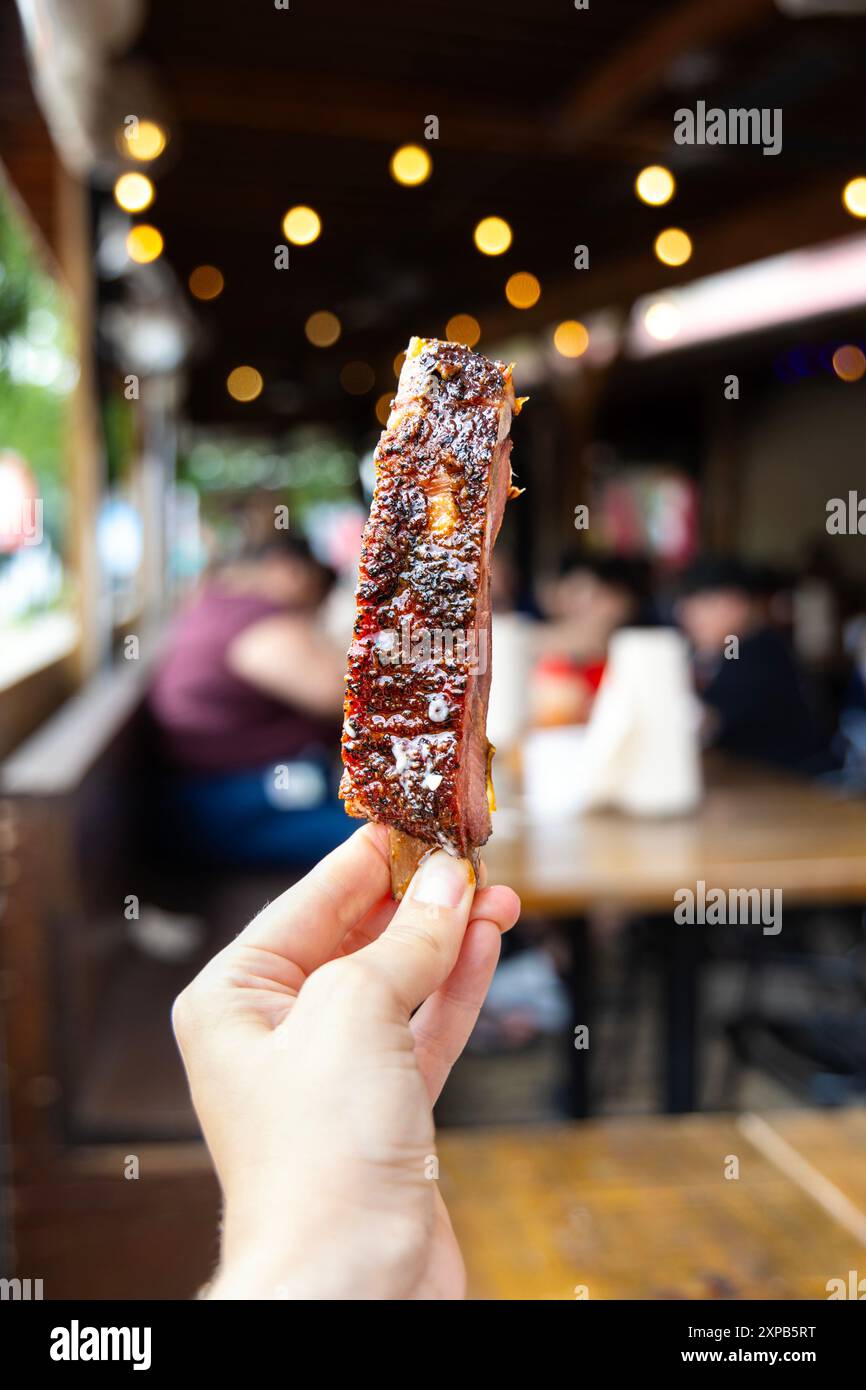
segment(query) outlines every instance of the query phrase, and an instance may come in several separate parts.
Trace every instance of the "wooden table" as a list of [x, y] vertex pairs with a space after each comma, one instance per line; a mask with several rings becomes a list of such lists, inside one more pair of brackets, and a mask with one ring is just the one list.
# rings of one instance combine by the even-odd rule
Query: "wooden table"
[[674, 891], [703, 879], [709, 887], [779, 887], [790, 904], [866, 901], [866, 799], [848, 799], [802, 777], [717, 758], [706, 759], [706, 793], [702, 804], [694, 815], [657, 820], [637, 819], [615, 812], [597, 812], [545, 826], [531, 823], [517, 807], [506, 805], [484, 854], [491, 880], [509, 883], [522, 897], [526, 911], [569, 917], [598, 905], [618, 904], [641, 911], [672, 910]]
[[[866, 1111], [856, 1110], [828, 1113], [781, 1111], [765, 1115], [598, 1121], [549, 1129], [441, 1133], [439, 1139], [442, 1187], [467, 1264], [471, 1298], [572, 1300], [582, 1285], [591, 1299], [826, 1299], [828, 1279], [848, 1280], [851, 1269], [866, 1277]], [[739, 1178], [725, 1178], [731, 1155], [739, 1160]]]
[[[665, 914], [666, 995], [665, 1108], [677, 1114], [694, 1109], [696, 1092], [701, 928], [673, 922], [674, 894], [703, 880], [708, 888], [780, 888], [784, 910], [815, 903], [866, 904], [866, 800], [845, 797], [825, 786], [795, 775], [712, 756], [706, 759], [706, 792], [701, 807], [691, 816], [654, 820], [632, 818], [616, 812], [597, 812], [544, 826], [530, 821], [518, 806], [504, 806], [484, 855], [491, 882], [506, 882], [520, 894], [525, 910], [562, 921], [571, 956], [570, 984], [574, 1024], [590, 1024], [593, 1012], [592, 955], [585, 914], [604, 904], [636, 913]], [[574, 1116], [590, 1112], [589, 1053], [568, 1047], [569, 1105]]]

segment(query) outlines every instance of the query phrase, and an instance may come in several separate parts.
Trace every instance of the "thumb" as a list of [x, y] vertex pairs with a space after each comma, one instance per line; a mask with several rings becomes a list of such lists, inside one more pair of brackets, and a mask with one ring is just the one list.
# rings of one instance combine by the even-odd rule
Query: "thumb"
[[407, 1016], [445, 982], [456, 963], [466, 929], [476, 885], [474, 872], [468, 861], [455, 858], [443, 851], [436, 851], [425, 859], [416, 872], [390, 924], [376, 940], [359, 953], [387, 979]]

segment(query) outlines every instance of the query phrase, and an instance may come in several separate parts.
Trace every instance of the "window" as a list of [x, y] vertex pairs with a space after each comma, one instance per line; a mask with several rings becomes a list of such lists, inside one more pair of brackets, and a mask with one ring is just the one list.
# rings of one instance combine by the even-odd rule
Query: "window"
[[76, 635], [65, 562], [69, 493], [66, 477], [66, 411], [78, 374], [72, 320], [59, 285], [45, 267], [37, 242], [8, 185], [0, 176], [0, 690], [69, 651]]

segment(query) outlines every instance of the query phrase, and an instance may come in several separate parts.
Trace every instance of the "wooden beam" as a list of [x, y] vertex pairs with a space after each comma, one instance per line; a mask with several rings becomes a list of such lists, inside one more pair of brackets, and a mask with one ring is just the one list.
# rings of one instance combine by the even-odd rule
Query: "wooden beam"
[[94, 539], [99, 506], [105, 484], [105, 458], [98, 412], [93, 344], [95, 340], [92, 235], [86, 189], [58, 163], [56, 168], [57, 188], [58, 259], [71, 293], [71, 305], [79, 351], [79, 378], [70, 400], [67, 437], [68, 479], [72, 503], [68, 561], [75, 578], [76, 605], [81, 631], [77, 657], [77, 676], [84, 682], [94, 671], [107, 650], [109, 632], [100, 601], [100, 569]]
[[527, 152], [550, 140], [541, 118], [517, 113], [513, 103], [496, 104], [456, 98], [452, 88], [404, 86], [394, 82], [356, 82], [326, 74], [260, 72], [237, 99], [237, 75], [230, 68], [192, 67], [179, 63], [167, 65], [166, 90], [173, 92], [176, 112], [182, 125], [210, 127], [217, 142], [220, 127], [398, 144], [404, 141], [423, 139], [425, 115], [434, 114], [440, 118], [439, 146], [505, 153]]
[[576, 144], [603, 129], [607, 130], [635, 109], [642, 100], [660, 86], [672, 62], [691, 49], [707, 47], [734, 36], [774, 11], [774, 0], [686, 0], [671, 11], [666, 11], [623, 45], [608, 62], [601, 65], [590, 80], [579, 84], [562, 105], [557, 123], [560, 138], [563, 144]]

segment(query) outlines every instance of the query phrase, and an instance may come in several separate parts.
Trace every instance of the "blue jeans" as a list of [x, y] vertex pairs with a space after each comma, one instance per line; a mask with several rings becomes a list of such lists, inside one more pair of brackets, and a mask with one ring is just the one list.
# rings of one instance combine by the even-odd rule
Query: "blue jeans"
[[351, 835], [359, 823], [347, 816], [330, 783], [329, 769], [325, 760], [306, 758], [256, 769], [214, 774], [172, 774], [162, 785], [161, 825], [156, 827], [167, 848], [200, 862], [249, 867], [310, 866]]

